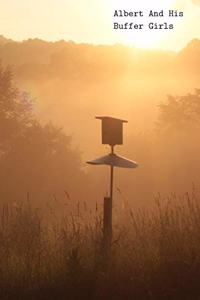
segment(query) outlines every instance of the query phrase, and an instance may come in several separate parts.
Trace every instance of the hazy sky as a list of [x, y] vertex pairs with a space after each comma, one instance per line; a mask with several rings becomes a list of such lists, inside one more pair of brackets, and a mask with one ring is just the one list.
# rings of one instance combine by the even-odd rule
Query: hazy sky
[[[47, 40], [58, 40], [62, 39], [69, 40], [73, 40], [77, 42], [102, 43], [118, 43], [122, 42], [141, 47], [172, 49], [178, 50], [183, 47], [193, 38], [200, 38], [200, 0], [164, 0], [162, 1], [152, 0], [57, 0], [0, 0], [0, 33], [7, 37], [19, 40], [38, 37]], [[134, 11], [142, 10], [144, 13], [144, 18], [132, 18], [128, 19], [118, 18], [113, 18], [115, 9], [130, 9]], [[113, 22], [126, 23], [124, 22], [144, 23], [147, 29], [141, 30], [113, 30]], [[150, 30], [147, 28], [149, 22], [161, 23], [165, 22], [170, 23], [174, 23], [175, 30]], [[165, 13], [165, 18], [147, 18], [147, 14], [150, 9], [159, 11], [163, 9]], [[172, 18], [167, 18], [168, 9], [176, 9], [184, 12], [184, 17]]]

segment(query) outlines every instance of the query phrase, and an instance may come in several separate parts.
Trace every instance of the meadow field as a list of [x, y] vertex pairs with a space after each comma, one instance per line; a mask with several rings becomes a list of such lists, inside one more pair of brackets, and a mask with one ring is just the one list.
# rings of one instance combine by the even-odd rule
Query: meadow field
[[155, 198], [154, 206], [150, 209], [142, 209], [134, 210], [126, 207], [122, 210], [114, 209], [113, 220], [114, 226], [110, 257], [108, 261], [104, 257], [102, 249], [102, 211], [98, 206], [93, 210], [89, 209], [86, 204], [82, 205], [78, 202], [73, 211], [67, 211], [62, 219], [55, 216], [53, 211], [49, 206], [48, 211], [42, 211], [31, 207], [29, 200], [17, 205], [5, 205], [1, 207], [0, 238], [0, 299], [7, 299], [102, 299], [134, 299], [138, 300], [149, 299], [199, 299], [200, 295], [199, 277], [200, 273], [200, 200], [195, 189], [191, 194], [187, 193], [181, 196], [173, 194], [166, 198], [158, 194]]

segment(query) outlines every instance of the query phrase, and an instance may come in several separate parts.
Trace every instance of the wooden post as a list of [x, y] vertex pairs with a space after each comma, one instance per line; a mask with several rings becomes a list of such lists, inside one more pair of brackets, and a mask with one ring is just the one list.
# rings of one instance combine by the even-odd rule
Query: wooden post
[[104, 209], [103, 226], [104, 243], [104, 247], [107, 254], [108, 252], [111, 244], [112, 234], [112, 203], [111, 198], [107, 197], [105, 197], [104, 200]]
[[[109, 257], [110, 253], [112, 238], [112, 212], [113, 194], [113, 184], [114, 172], [114, 168], [111, 164], [110, 169], [110, 197], [105, 197], [104, 200], [104, 207], [103, 226], [103, 232], [104, 246], [105, 256]], [[114, 152], [114, 146], [111, 146], [111, 154], [115, 153]]]

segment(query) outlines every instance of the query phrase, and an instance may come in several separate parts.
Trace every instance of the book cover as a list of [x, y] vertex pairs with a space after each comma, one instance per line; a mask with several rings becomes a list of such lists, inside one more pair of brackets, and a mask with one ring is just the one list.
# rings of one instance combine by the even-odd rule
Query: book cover
[[0, 299], [64, 299], [119, 300], [126, 299], [145, 300], [184, 299], [191, 300], [200, 298], [199, 278], [200, 268], [200, 161], [199, 157], [200, 149], [200, 0], [194, 0], [122, 0], [7, 0], [0, 2], [0, 271]]

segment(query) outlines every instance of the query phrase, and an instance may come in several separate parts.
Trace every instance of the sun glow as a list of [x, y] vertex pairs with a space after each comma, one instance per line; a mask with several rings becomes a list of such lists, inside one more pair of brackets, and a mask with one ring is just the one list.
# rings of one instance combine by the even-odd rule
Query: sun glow
[[[200, 15], [200, 9], [199, 0], [106, 0], [36, 0], [32, 1], [22, 0], [8, 0], [6, 1], [0, 1], [0, 22], [1, 34], [9, 38], [22, 41], [31, 38], [38, 38], [51, 41], [63, 40], [71, 40], [77, 43], [108, 44], [122, 43], [141, 48], [158, 48], [179, 51], [191, 40], [196, 38], [200, 39], [200, 29], [199, 25]], [[132, 22], [135, 24], [145, 23], [145, 29], [141, 30], [137, 29], [133, 30], [113, 30], [113, 22], [126, 23]], [[114, 10], [140, 11], [144, 12], [144, 17], [114, 18]], [[166, 29], [148, 30], [148, 23], [152, 21], [164, 23], [174, 24], [174, 30]], [[184, 17], [180, 18], [169, 18], [167, 14], [168, 10], [175, 10], [184, 12]], [[165, 17], [148, 17], [149, 10], [158, 11], [165, 11]]]
[[[176, 22], [178, 18], [169, 17], [169, 10], [175, 10], [175, 0], [166, 0], [162, 2], [155, 0], [149, 1], [145, 0], [141, 0], [136, 3], [131, 0], [127, 0], [123, 1], [117, 0], [112, 0], [111, 3], [113, 14], [113, 23], [121, 24], [124, 28], [118, 29], [113, 26], [113, 33], [118, 41], [122, 43], [132, 45], [141, 48], [162, 48], [162, 41], [164, 37], [164, 39], [174, 31], [172, 27]], [[135, 15], [131, 17], [114, 17], [114, 13], [116, 10], [119, 11], [135, 12]], [[153, 17], [149, 15], [150, 11], [159, 12], [163, 11], [163, 16]], [[150, 24], [153, 29], [149, 28]], [[125, 29], [125, 26], [127, 26], [128, 29]], [[134, 23], [131, 26], [130, 23]], [[127, 25], [124, 24], [128, 23]]]

